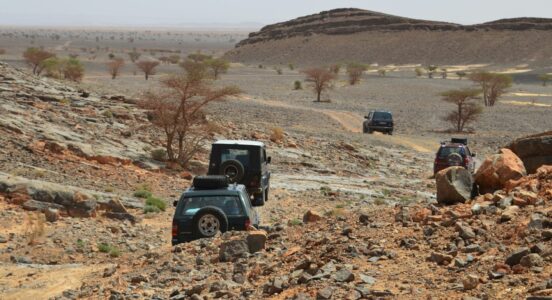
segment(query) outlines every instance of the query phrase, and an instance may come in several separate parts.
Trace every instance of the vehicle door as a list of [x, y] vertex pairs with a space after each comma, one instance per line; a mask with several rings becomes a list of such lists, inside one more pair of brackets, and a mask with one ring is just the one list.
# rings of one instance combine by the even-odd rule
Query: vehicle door
[[268, 187], [269, 189], [270, 175], [271, 175], [269, 166], [270, 162], [270, 158], [267, 155], [266, 150], [263, 146], [260, 152], [261, 156], [261, 185], [264, 192]]

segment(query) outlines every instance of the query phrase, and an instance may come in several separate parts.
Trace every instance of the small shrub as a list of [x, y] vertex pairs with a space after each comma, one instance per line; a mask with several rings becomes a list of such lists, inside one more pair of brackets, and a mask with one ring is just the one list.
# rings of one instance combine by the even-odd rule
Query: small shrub
[[339, 64], [334, 64], [329, 67], [330, 72], [331, 72], [336, 75], [339, 74], [341, 67], [341, 65]]
[[149, 196], [146, 200], [146, 206], [153, 206], [158, 208], [163, 211], [165, 211], [166, 207], [166, 204], [162, 199], [151, 196]]
[[290, 63], [289, 66], [288, 64], [289, 69], [293, 71], [294, 69], [294, 65]]
[[279, 142], [283, 141], [284, 137], [284, 131], [282, 128], [278, 127], [274, 128], [273, 128], [270, 136], [270, 140], [273, 142]]
[[424, 71], [421, 67], [417, 67], [416, 66], [415, 71], [417, 77], [421, 77], [423, 75]]
[[457, 77], [458, 75], [459, 80], [461, 80], [468, 75], [467, 74], [467, 73], [463, 71], [460, 71], [456, 72]]
[[99, 243], [98, 246], [98, 250], [103, 253], [110, 253], [108, 254], [112, 257], [119, 257], [121, 253], [119, 249], [114, 246], [107, 243]]
[[121, 255], [121, 251], [117, 248], [112, 248], [110, 252], [109, 253], [110, 256], [113, 257], [119, 257]]
[[297, 80], [294, 83], [294, 90], [302, 90], [302, 85], [301, 81]]
[[293, 219], [288, 222], [290, 226], [299, 226], [303, 224], [303, 222], [301, 220], [297, 219]]
[[265, 67], [261, 64], [259, 64], [258, 67], [259, 69], [263, 69]]
[[385, 205], [386, 203], [387, 202], [383, 199], [379, 198], [376, 199], [372, 202], [376, 205]]
[[283, 70], [279, 67], [274, 69], [276, 70], [276, 71], [278, 75], [282, 75], [283, 74]]
[[28, 245], [32, 245], [36, 244], [39, 238], [44, 235], [45, 229], [45, 218], [43, 214], [28, 214], [28, 219], [26, 225], [26, 234], [28, 241]]
[[76, 247], [79, 249], [83, 249], [85, 246], [86, 245], [84, 241], [80, 239], [78, 239], [76, 243]]
[[152, 213], [158, 213], [162, 211], [158, 208], [158, 207], [150, 205], [146, 205], [146, 207], [145, 205], [143, 211], [145, 214]]
[[107, 243], [99, 243], [98, 246], [98, 250], [103, 253], [107, 253], [111, 250], [111, 246]]
[[134, 197], [142, 198], [146, 199], [152, 196], [152, 193], [150, 191], [142, 189], [141, 189], [134, 192]]
[[109, 118], [113, 118], [113, 114], [111, 110], [107, 110], [103, 111], [102, 115], [105, 117]]
[[386, 72], [388, 72], [384, 69], [379, 69], [378, 71], [378, 75], [382, 77], [385, 77], [386, 76]]
[[167, 160], [167, 153], [165, 149], [156, 149], [151, 151], [151, 156], [154, 160], [162, 162]]

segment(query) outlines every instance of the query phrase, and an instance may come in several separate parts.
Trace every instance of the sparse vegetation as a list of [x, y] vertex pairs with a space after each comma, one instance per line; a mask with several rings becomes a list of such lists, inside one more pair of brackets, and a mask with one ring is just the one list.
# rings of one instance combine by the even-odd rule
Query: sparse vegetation
[[419, 77], [423, 76], [424, 71], [423, 68], [419, 67], [416, 67], [415, 70], [416, 76]]
[[81, 62], [77, 59], [73, 58], [69, 58], [64, 61], [63, 66], [63, 72], [64, 78], [69, 80], [78, 82], [81, 81], [84, 75], [84, 67]]
[[333, 87], [332, 86], [333, 80], [335, 80], [336, 76], [335, 74], [324, 68], [313, 68], [302, 71], [306, 76], [305, 81], [310, 84], [313, 89], [316, 95], [316, 102], [321, 102], [321, 93]]
[[167, 160], [167, 153], [165, 149], [156, 149], [151, 151], [151, 158], [157, 161], [163, 162]]
[[459, 80], [461, 80], [468, 75], [467, 74], [467, 73], [463, 71], [460, 71], [456, 72], [457, 77], [458, 75]]
[[155, 68], [159, 65], [159, 61], [138, 61], [136, 64], [137, 67], [144, 73], [146, 81], [151, 76], [155, 74]]
[[122, 69], [125, 64], [124, 59], [120, 58], [114, 58], [106, 64], [108, 69], [109, 74], [110, 74], [112, 79], [116, 79], [116, 78], [119, 74], [121, 69]]
[[212, 74], [212, 75], [215, 80], [219, 78], [220, 74], [226, 74], [230, 66], [229, 62], [221, 58], [210, 58], [204, 61], [207, 67], [211, 70]]
[[329, 68], [330, 72], [335, 73], [333, 74], [338, 75], [340, 71], [341, 67], [341, 65], [339, 64], [331, 64]]
[[294, 90], [302, 90], [302, 85], [301, 81], [297, 80], [294, 83]]
[[236, 95], [242, 92], [236, 87], [212, 88], [204, 72], [191, 72], [187, 74], [173, 75], [160, 82], [166, 89], [162, 92], [149, 92], [142, 103], [144, 108], [148, 109], [151, 113], [153, 125], [161, 130], [165, 135], [165, 147], [169, 161], [176, 162], [185, 167], [189, 161], [202, 147], [209, 135], [207, 123], [202, 109], [211, 102], [222, 100], [226, 97]]
[[477, 89], [463, 89], [459, 90], [453, 90], [445, 92], [441, 94], [443, 101], [456, 105], [456, 110], [448, 114], [444, 119], [446, 121], [451, 123], [455, 128], [457, 132], [462, 132], [466, 124], [476, 121], [479, 116], [482, 112], [482, 108], [476, 103], [472, 101], [478, 99], [478, 97], [481, 93], [481, 91]]
[[382, 77], [385, 77], [387, 73], [388, 72], [384, 69], [379, 69], [378, 71], [378, 75]]
[[200, 53], [201, 52], [196, 52], [198, 53], [193, 53], [188, 55], [187, 58], [192, 61], [197, 62], [204, 62], [212, 58], [212, 56]]
[[303, 223], [300, 219], [294, 218], [296, 219], [293, 219], [288, 222], [290, 226], [299, 226], [303, 225]]
[[275, 67], [275, 70], [278, 75], [282, 75], [283, 73], [283, 72], [282, 68], [278, 67]]
[[430, 65], [426, 67], [428, 78], [432, 79], [434, 76], [435, 72], [438, 68], [438, 66], [434, 65]]
[[506, 91], [511, 86], [513, 81], [511, 76], [504, 74], [500, 74], [483, 71], [479, 71], [473, 73], [469, 75], [470, 80], [479, 85], [482, 91], [484, 103], [485, 106], [494, 106], [496, 102]]
[[103, 253], [110, 253], [108, 254], [112, 257], [119, 257], [121, 253], [119, 249], [112, 245], [108, 243], [99, 243], [97, 246], [99, 251]]
[[448, 70], [446, 68], [442, 68], [441, 71], [441, 75], [442, 79], [447, 79], [448, 75]]
[[359, 83], [363, 73], [367, 70], [367, 66], [363, 64], [355, 63], [349, 63], [347, 66], [346, 71], [349, 79], [349, 83], [350, 85], [354, 85]]
[[36, 75], [40, 75], [44, 68], [43, 63], [46, 59], [50, 58], [55, 56], [55, 54], [38, 48], [29, 48], [23, 53], [23, 57], [27, 64], [29, 64], [32, 68], [32, 72]]
[[542, 86], [547, 86], [547, 83], [550, 81], [552, 81], [552, 74], [543, 74], [539, 76], [539, 80], [543, 81], [542, 82]]
[[294, 65], [291, 63], [290, 64], [289, 62], [288, 67], [292, 72], [295, 68]]
[[38, 239], [44, 235], [45, 231], [45, 218], [43, 214], [29, 213], [27, 216], [27, 220], [25, 229], [26, 233], [27, 240], [29, 245], [35, 245], [38, 241]]
[[279, 127], [276, 127], [271, 129], [270, 139], [273, 143], [274, 142], [278, 143], [283, 141], [285, 136], [284, 131], [283, 129]]
[[132, 63], [136, 63], [139, 59], [141, 55], [141, 54], [135, 51], [128, 53], [130, 59]]
[[150, 195], [151, 196], [147, 197], [145, 204], [146, 206], [150, 206], [155, 207], [161, 210], [161, 211], [165, 211], [166, 207], [166, 203], [161, 199]]

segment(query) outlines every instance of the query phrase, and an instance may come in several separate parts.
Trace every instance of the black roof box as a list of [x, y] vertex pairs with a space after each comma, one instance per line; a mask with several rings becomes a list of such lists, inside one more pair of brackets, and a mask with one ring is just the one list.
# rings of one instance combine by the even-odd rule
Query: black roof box
[[466, 145], [468, 144], [468, 139], [466, 138], [451, 138], [451, 143], [454, 143]]
[[194, 188], [199, 190], [208, 189], [219, 189], [228, 187], [229, 183], [228, 181], [228, 177], [223, 175], [201, 175], [203, 176], [198, 176], [194, 177], [193, 182], [193, 186]]

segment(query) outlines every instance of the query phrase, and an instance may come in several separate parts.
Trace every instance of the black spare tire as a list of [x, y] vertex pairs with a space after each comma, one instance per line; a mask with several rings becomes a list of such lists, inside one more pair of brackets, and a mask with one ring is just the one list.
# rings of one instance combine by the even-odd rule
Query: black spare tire
[[224, 162], [223, 162], [220, 167], [219, 174], [227, 176], [229, 181], [232, 183], [238, 182], [243, 179], [245, 172], [245, 171], [244, 167], [242, 163], [236, 160], [228, 160]]
[[194, 236], [202, 238], [207, 238], [215, 236], [217, 232], [226, 232], [228, 229], [228, 220], [226, 216], [222, 210], [216, 207], [212, 207], [208, 206], [201, 209], [195, 214], [192, 221], [193, 231]]
[[450, 167], [451, 166], [458, 166], [462, 165], [463, 159], [461, 155], [457, 153], [452, 153], [447, 156], [447, 161]]

